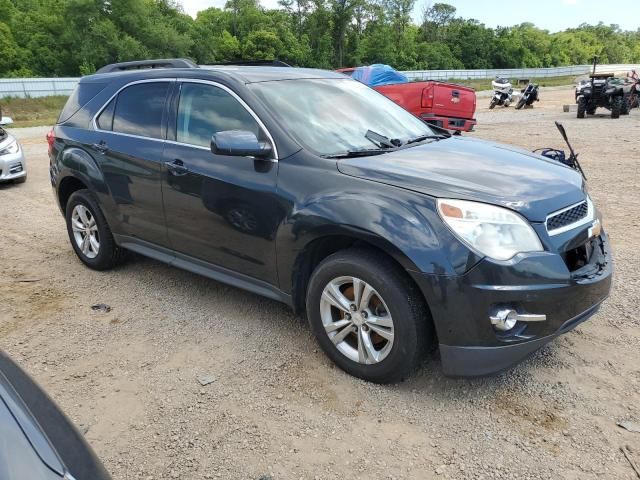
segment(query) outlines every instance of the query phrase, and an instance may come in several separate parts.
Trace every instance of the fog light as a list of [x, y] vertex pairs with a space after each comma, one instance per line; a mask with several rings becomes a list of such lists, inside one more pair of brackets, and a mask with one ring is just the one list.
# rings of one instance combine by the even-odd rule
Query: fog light
[[494, 312], [490, 317], [491, 322], [494, 327], [499, 330], [503, 331], [507, 331], [512, 329], [516, 325], [517, 321], [517, 311], [510, 309], [501, 309]]
[[503, 331], [508, 331], [515, 327], [517, 322], [543, 322], [547, 320], [546, 314], [517, 313], [514, 309], [506, 308], [501, 308], [493, 311], [489, 318], [493, 326], [497, 329]]

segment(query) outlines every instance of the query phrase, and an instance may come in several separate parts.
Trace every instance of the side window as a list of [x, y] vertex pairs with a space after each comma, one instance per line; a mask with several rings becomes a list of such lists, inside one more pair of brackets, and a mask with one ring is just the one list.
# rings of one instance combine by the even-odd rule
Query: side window
[[113, 128], [113, 118], [115, 109], [116, 99], [117, 98], [113, 98], [95, 121], [99, 129], [111, 131]]
[[220, 131], [233, 130], [241, 130], [253, 132], [260, 138], [260, 129], [258, 124], [251, 114], [231, 94], [220, 88], [210, 85], [195, 83], [183, 83], [181, 90], [178, 108], [176, 138], [178, 142], [205, 147], [209, 147], [212, 135]]
[[169, 84], [168, 82], [146, 83], [136, 84], [126, 88], [119, 93], [115, 105], [115, 111], [113, 117], [113, 131], [116, 132], [156, 138], [162, 138], [162, 121]]

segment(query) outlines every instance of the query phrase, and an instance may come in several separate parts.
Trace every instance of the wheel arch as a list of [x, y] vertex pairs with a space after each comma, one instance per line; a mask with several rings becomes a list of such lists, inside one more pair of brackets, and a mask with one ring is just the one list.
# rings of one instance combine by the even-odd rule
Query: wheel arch
[[413, 284], [428, 307], [426, 299], [412, 277], [406, 271], [417, 268], [414, 263], [405, 255], [395, 247], [384, 239], [360, 236], [345, 232], [332, 232], [315, 238], [309, 242], [305, 246], [295, 257], [291, 279], [291, 292], [293, 309], [298, 314], [304, 314], [308, 284], [313, 272], [322, 261], [331, 255], [340, 251], [356, 248], [374, 251], [390, 260], [397, 266], [399, 271]]
[[88, 188], [87, 184], [82, 180], [77, 177], [72, 175], [69, 175], [60, 180], [57, 192], [59, 204], [63, 214], [66, 210], [66, 206], [71, 195], [77, 191]]
[[76, 190], [87, 189], [95, 195], [110, 225], [115, 210], [115, 206], [103, 172], [95, 159], [86, 151], [78, 147], [69, 147], [61, 152], [52, 166], [51, 170], [57, 198], [63, 215], [69, 198]]

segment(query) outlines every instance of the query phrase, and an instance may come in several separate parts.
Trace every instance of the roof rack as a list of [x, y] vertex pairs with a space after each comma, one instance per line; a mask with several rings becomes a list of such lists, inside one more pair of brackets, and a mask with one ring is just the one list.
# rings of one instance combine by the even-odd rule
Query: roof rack
[[291, 67], [291, 65], [279, 60], [239, 60], [237, 61], [223, 62], [213, 64], [216, 66], [264, 66], [287, 67]]
[[99, 69], [96, 74], [118, 72], [130, 70], [163, 68], [199, 68], [199, 66], [190, 60], [182, 58], [178, 58], [176, 59], [160, 59], [150, 60], [134, 61], [115, 63], [107, 65]]

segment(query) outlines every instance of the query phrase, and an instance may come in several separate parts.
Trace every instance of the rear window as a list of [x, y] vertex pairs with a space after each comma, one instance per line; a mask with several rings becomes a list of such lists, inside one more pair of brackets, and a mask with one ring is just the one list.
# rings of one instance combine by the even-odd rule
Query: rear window
[[162, 122], [169, 82], [152, 82], [133, 85], [119, 92], [115, 105], [115, 111], [113, 117], [113, 125], [112, 130], [115, 132], [154, 138], [162, 138]]
[[107, 83], [79, 83], [67, 101], [57, 120], [58, 124], [65, 122], [68, 120], [93, 98], [106, 87]]

